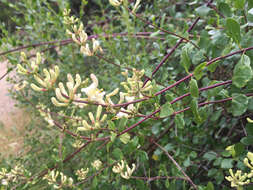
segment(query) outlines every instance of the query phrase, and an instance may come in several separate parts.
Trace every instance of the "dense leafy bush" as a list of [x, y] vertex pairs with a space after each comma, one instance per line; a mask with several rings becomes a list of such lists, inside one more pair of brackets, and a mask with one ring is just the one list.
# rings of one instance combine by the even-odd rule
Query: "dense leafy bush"
[[27, 136], [25, 140], [25, 151], [22, 156], [1, 163], [0, 177], [3, 188], [24, 189], [153, 189], [228, 189], [232, 187], [248, 189], [252, 188], [253, 163], [252, 152], [253, 127], [250, 119], [253, 108], [253, 79], [252, 63], [253, 57], [253, 2], [249, 0], [186, 1], [138, 1], [117, 0], [73, 1], [47, 0], [10, 2], [5, 0], [0, 4], [7, 7], [11, 13], [9, 23], [15, 24], [15, 31], [11, 32], [6, 23], [1, 24], [1, 55], [11, 63], [8, 73], [17, 69], [17, 76], [8, 80], [16, 84], [13, 96], [23, 105], [34, 111], [35, 120], [27, 128]]

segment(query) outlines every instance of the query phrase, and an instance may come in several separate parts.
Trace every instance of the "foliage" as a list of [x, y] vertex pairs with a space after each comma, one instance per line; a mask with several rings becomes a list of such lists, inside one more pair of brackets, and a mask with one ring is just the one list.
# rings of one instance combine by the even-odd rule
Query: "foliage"
[[[234, 167], [250, 175], [243, 159], [252, 154], [253, 124], [246, 122], [246, 117], [252, 117], [253, 104], [252, 93], [253, 84], [252, 75], [253, 46], [252, 33], [252, 12], [253, 4], [251, 0], [220, 0], [204, 2], [199, 0], [183, 1], [167, 1], [163, 0], [151, 1], [104, 0], [86, 1], [46, 0], [30, 1], [22, 0], [14, 2], [3, 0], [1, 6], [5, 6], [12, 12], [8, 22], [15, 23], [15, 31], [9, 29], [6, 22], [1, 25], [1, 56], [11, 63], [8, 72], [18, 70], [17, 76], [8, 80], [16, 85], [16, 90], [11, 93], [22, 105], [34, 111], [34, 117], [39, 118], [28, 126], [25, 141], [26, 152], [20, 157], [2, 161], [0, 177], [3, 188], [30, 189], [157, 189], [198, 189], [202, 190], [221, 189], [231, 189], [233, 177], [240, 177], [244, 183], [246, 177], [232, 172]], [[251, 182], [246, 181], [243, 187], [250, 190]]]

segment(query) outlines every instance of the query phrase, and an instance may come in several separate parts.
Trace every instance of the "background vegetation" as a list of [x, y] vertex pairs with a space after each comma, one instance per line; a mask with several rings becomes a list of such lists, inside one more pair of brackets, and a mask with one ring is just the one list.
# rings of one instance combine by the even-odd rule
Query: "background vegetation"
[[[226, 0], [202, 1], [198, 0], [178, 1], [153, 0], [141, 1], [136, 13], [131, 12], [136, 1], [128, 0], [118, 7], [113, 7], [108, 0], [80, 1], [55, 0], [13, 1], [2, 0], [0, 3], [1, 11], [0, 15], [1, 57], [8, 60], [10, 64], [8, 72], [15, 72], [18, 63], [24, 65], [20, 57], [20, 52], [24, 51], [31, 60], [36, 56], [36, 52], [42, 52], [42, 62], [39, 66], [39, 73], [56, 65], [61, 69], [56, 85], [60, 82], [67, 83], [67, 73], [74, 75], [79, 74], [84, 82], [93, 72], [99, 80], [99, 89], [103, 89], [107, 94], [117, 88], [124, 92], [124, 88], [120, 83], [126, 80], [121, 73], [128, 69], [129, 73], [128, 78], [132, 76], [132, 68], [145, 71], [142, 81], [151, 80], [153, 86], [150, 96], [136, 105], [139, 113], [131, 113], [128, 118], [116, 118], [109, 108], [102, 110], [109, 115], [102, 130], [76, 132], [78, 125], [73, 121], [77, 118], [88, 121], [88, 112], [96, 113], [97, 106], [93, 104], [80, 109], [75, 103], [65, 107], [57, 107], [50, 101], [55, 95], [55, 89], [44, 92], [36, 92], [28, 85], [21, 91], [13, 91], [12, 96], [20, 102], [20, 106], [33, 110], [35, 120], [27, 127], [23, 154], [19, 157], [0, 161], [0, 168], [5, 168], [9, 171], [18, 165], [24, 167], [22, 176], [8, 181], [8, 187], [2, 182], [2, 189], [53, 189], [55, 185], [42, 178], [51, 170], [56, 169], [75, 181], [72, 189], [198, 189], [231, 189], [231, 183], [224, 178], [229, 175], [229, 169], [249, 172], [243, 161], [249, 151], [253, 152], [253, 124], [248, 122], [245, 118], [252, 118], [253, 102], [252, 62], [253, 58], [253, 0]], [[80, 19], [88, 36], [99, 40], [104, 53], [97, 53], [92, 57], [80, 53], [80, 48], [66, 33], [67, 26], [63, 22], [63, 12], [64, 8], [71, 9], [70, 14]], [[136, 168], [130, 179], [127, 180], [112, 172], [113, 166], [124, 159], [128, 165], [136, 164]], [[36, 84], [33, 75], [17, 75], [8, 81], [16, 84], [24, 80]], [[55, 126], [50, 126], [40, 113], [49, 108]], [[86, 178], [79, 180], [76, 171], [82, 168], [90, 168]], [[99, 170], [90, 165], [98, 159], [103, 163]], [[252, 189], [252, 178], [243, 188]], [[118, 102], [119, 95], [113, 97], [113, 102]], [[82, 143], [81, 147], [73, 147], [78, 142]], [[83, 135], [90, 138], [85, 140], [81, 138]], [[58, 180], [56, 184], [60, 186], [62, 181]], [[88, 86], [90, 82], [77, 89]], [[95, 140], [104, 137], [104, 141]], [[35, 107], [42, 104], [46, 107]], [[69, 133], [77, 133], [75, 137]], [[238, 185], [238, 189], [243, 187]]]

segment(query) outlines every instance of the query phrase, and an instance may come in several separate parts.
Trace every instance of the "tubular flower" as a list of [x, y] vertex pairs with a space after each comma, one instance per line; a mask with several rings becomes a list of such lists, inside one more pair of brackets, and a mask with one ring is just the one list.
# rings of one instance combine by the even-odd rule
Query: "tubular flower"
[[146, 93], [149, 92], [149, 95], [152, 88], [151, 81], [148, 81], [143, 87], [143, 83], [141, 79], [143, 76], [145, 72], [144, 70], [139, 71], [135, 69], [133, 69], [133, 75], [132, 77], [128, 77], [128, 73], [127, 71], [122, 73], [122, 75], [123, 75], [127, 78], [127, 82], [122, 82], [121, 84], [125, 89], [127, 92], [126, 91], [125, 95], [131, 97], [143, 98]]
[[81, 46], [80, 51], [82, 53], [88, 56], [91, 56], [95, 54], [95, 52], [99, 51], [102, 53], [103, 51], [98, 41], [93, 38], [92, 40], [93, 44], [93, 46], [92, 51], [90, 48], [88, 42], [87, 44], [88, 37], [87, 33], [84, 30], [84, 28], [83, 23], [80, 23], [80, 26], [74, 24], [79, 21], [77, 20], [79, 19], [75, 19], [75, 17], [71, 16], [71, 17], [69, 16], [70, 10], [64, 10], [64, 23], [68, 25], [71, 25], [71, 32], [68, 28], [66, 31], [67, 34], [71, 37], [74, 42]]
[[[62, 189], [64, 187], [72, 187], [73, 185], [73, 179], [70, 177], [65, 176], [63, 173], [58, 171], [53, 170], [48, 174], [47, 174], [42, 178], [45, 180], [47, 180], [49, 185], [54, 185], [52, 186], [56, 189]], [[60, 176], [60, 182], [57, 181], [58, 176]]]
[[47, 91], [52, 88], [53, 88], [56, 81], [59, 75], [59, 67], [57, 66], [55, 66], [54, 69], [55, 70], [51, 69], [48, 71], [47, 69], [43, 69], [43, 72], [45, 76], [45, 78], [43, 79], [40, 78], [39, 75], [35, 74], [34, 77], [34, 79], [43, 87], [39, 87], [33, 83], [31, 84], [31, 88], [36, 91]]
[[14, 85], [14, 89], [17, 91], [19, 91], [25, 88], [28, 83], [27, 81], [22, 81], [22, 82]]
[[89, 117], [91, 122], [91, 125], [85, 120], [82, 121], [83, 126], [82, 127], [78, 127], [77, 130], [80, 131], [84, 131], [96, 129], [99, 129], [102, 123], [106, 120], [107, 116], [105, 113], [101, 119], [100, 118], [102, 111], [102, 107], [100, 104], [97, 108], [96, 118], [94, 118], [94, 116], [90, 111], [88, 114]]
[[142, 0], [137, 0], [132, 11], [134, 14], [139, 5], [141, 1]]
[[[52, 103], [56, 106], [60, 107], [61, 106], [65, 106], [69, 105], [69, 104], [76, 96], [76, 92], [78, 88], [81, 84], [81, 78], [79, 74], [77, 74], [75, 80], [73, 78], [71, 74], [69, 74], [67, 75], [68, 81], [66, 84], [66, 85], [68, 89], [68, 94], [67, 92], [63, 84], [64, 83], [59, 83], [59, 88], [56, 88], [55, 91], [57, 99], [54, 97], [51, 98]], [[68, 96], [68, 98], [67, 98], [62, 95]]]
[[113, 167], [112, 171], [115, 173], [120, 173], [121, 177], [125, 179], [130, 179], [130, 178], [136, 167], [136, 165], [134, 164], [132, 164], [132, 169], [127, 165], [129, 164], [124, 164], [126, 163], [122, 160], [121, 159], [121, 164], [119, 163]]
[[117, 7], [121, 5], [123, 1], [124, 0], [109, 0], [110, 4], [113, 6]]
[[123, 160], [121, 160], [121, 165], [119, 162], [117, 165], [113, 166], [112, 172], [113, 171], [115, 173], [119, 173], [123, 172], [125, 164]]
[[103, 98], [105, 94], [105, 92], [103, 92], [97, 88], [98, 86], [98, 81], [97, 77], [93, 74], [91, 74], [90, 77], [92, 80], [93, 81], [91, 85], [86, 88], [82, 88], [81, 91], [85, 93], [88, 97], [88, 101], [97, 102], [101, 104], [103, 104], [106, 102], [103, 99]]
[[247, 179], [247, 175], [249, 174], [245, 173], [243, 176], [241, 170], [236, 170], [238, 171], [234, 174], [232, 170], [233, 169], [229, 169], [230, 176], [226, 176], [225, 179], [231, 182], [231, 187], [240, 187], [242, 186], [250, 183], [250, 180], [245, 180]]
[[248, 151], [247, 156], [249, 158], [245, 158], [244, 160], [244, 164], [252, 170], [253, 170], [253, 153], [249, 152]]
[[86, 177], [89, 171], [89, 169], [88, 167], [85, 171], [84, 168], [81, 169], [76, 171], [76, 175], [78, 176], [78, 180], [80, 181], [86, 179]]
[[102, 162], [99, 160], [95, 160], [91, 165], [97, 170], [99, 170], [102, 165]]
[[64, 9], [63, 14], [64, 18], [63, 16], [63, 23], [67, 25], [76, 24], [74, 23], [78, 22], [79, 19], [74, 17], [75, 16], [71, 16], [71, 18], [69, 15], [71, 11], [70, 9]]
[[136, 167], [136, 165], [134, 164], [132, 164], [132, 170], [126, 163], [126, 171], [121, 173], [121, 177], [126, 179], [130, 179], [130, 178]]
[[40, 64], [42, 60], [41, 55], [39, 52], [37, 52], [36, 57], [36, 59], [31, 61], [32, 62], [28, 62], [26, 54], [23, 52], [21, 52], [21, 61], [24, 62], [27, 67], [26, 68], [20, 64], [17, 64], [17, 69], [18, 73], [25, 75], [33, 74], [37, 73], [39, 68], [39, 64]]

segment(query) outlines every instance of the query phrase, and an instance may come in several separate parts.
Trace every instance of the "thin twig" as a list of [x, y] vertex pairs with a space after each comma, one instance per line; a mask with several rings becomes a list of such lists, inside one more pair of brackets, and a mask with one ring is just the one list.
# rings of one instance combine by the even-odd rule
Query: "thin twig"
[[198, 189], [196, 185], [195, 185], [191, 179], [184, 171], [181, 167], [174, 159], [162, 146], [155, 142], [152, 142], [161, 149], [167, 156], [175, 165], [182, 173], [185, 177], [188, 182], [193, 186], [193, 188], [197, 190]]

